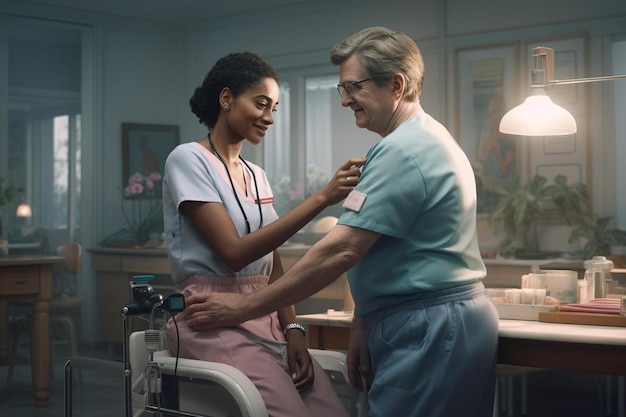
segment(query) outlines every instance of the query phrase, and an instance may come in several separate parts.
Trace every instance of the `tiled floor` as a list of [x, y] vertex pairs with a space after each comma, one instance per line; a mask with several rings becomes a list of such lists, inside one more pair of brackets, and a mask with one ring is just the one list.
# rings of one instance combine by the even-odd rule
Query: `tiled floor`
[[[527, 417], [553, 417], [557, 416], [576, 417], [617, 417], [618, 413], [616, 377], [610, 380], [610, 389], [607, 390], [607, 378], [603, 375], [564, 372], [543, 371], [527, 373]], [[40, 417], [38, 416], [57, 417], [65, 416], [64, 389], [64, 365], [68, 357], [68, 352], [61, 345], [54, 348], [54, 364], [49, 407], [33, 407], [30, 367], [27, 356], [17, 367], [13, 382], [10, 386], [6, 386], [7, 367], [5, 363], [0, 364], [0, 416]], [[81, 373], [82, 384], [75, 381], [73, 390], [72, 416], [87, 417], [125, 417], [124, 396], [124, 378], [122, 374], [84, 369]], [[79, 355], [111, 361], [113, 367], [121, 367], [120, 362], [122, 356], [121, 347], [112, 349], [108, 346], [97, 348], [83, 348]], [[513, 405], [512, 410], [500, 409], [499, 416], [522, 416], [522, 377], [516, 376], [511, 381], [512, 385]], [[505, 393], [506, 381], [502, 380], [501, 393]], [[501, 405], [506, 404], [505, 398], [501, 397]]]

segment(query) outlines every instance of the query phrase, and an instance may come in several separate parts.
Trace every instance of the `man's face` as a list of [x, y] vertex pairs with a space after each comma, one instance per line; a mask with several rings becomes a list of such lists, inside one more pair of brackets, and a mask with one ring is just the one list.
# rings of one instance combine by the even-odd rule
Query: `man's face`
[[[356, 93], [352, 95], [345, 91], [341, 99], [343, 107], [349, 107], [354, 111], [356, 125], [361, 128], [365, 128], [369, 130], [384, 136], [387, 125], [393, 112], [394, 104], [390, 86], [384, 85], [379, 87], [376, 83], [376, 80], [372, 79], [358, 84]], [[347, 82], [357, 82], [367, 79], [368, 75], [364, 73], [359, 55], [354, 55], [340, 65], [340, 78], [339, 83], [344, 84]]]

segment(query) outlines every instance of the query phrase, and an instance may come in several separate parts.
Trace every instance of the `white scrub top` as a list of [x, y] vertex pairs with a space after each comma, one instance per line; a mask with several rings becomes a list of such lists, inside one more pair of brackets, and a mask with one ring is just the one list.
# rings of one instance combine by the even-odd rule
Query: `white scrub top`
[[[166, 161], [163, 182], [163, 202], [164, 226], [172, 274], [175, 283], [181, 284], [192, 275], [225, 276], [229, 277], [240, 276], [271, 275], [272, 265], [272, 252], [253, 262], [236, 273], [220, 260], [217, 254], [200, 235], [187, 217], [180, 211], [180, 204], [186, 201], [213, 202], [222, 203], [228, 211], [241, 237], [247, 233], [247, 229], [242, 212], [234, 196], [236, 192], [250, 224], [251, 231], [258, 230], [261, 221], [257, 201], [260, 197], [264, 225], [270, 224], [278, 218], [272, 204], [273, 196], [269, 182], [265, 173], [259, 166], [246, 161], [254, 173], [254, 177], [244, 165], [244, 169], [248, 189], [246, 194], [235, 181], [233, 189], [223, 164], [218, 158], [197, 142], [180, 144], [171, 152]], [[255, 177], [260, 196], [256, 196]]]

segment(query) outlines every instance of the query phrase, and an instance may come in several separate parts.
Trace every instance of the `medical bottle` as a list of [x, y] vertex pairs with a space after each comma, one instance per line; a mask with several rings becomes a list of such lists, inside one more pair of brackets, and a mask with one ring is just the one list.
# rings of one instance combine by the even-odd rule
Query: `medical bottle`
[[605, 298], [611, 292], [612, 286], [612, 278], [610, 272], [614, 266], [613, 262], [604, 256], [594, 256], [593, 258], [585, 261], [584, 262], [585, 273], [584, 278], [587, 283], [586, 299], [581, 301], [581, 303], [587, 302], [597, 298]]

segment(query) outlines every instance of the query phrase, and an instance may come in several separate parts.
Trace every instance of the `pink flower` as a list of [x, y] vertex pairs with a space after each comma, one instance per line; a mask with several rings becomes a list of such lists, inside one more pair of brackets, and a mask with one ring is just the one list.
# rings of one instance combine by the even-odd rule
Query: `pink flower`
[[147, 191], [153, 190], [155, 187], [155, 183], [162, 180], [162, 176], [157, 172], [153, 172], [146, 176], [142, 175], [142, 174], [138, 172], [131, 176], [128, 180], [128, 185], [124, 188], [123, 193], [124, 196], [127, 197], [137, 196]]
[[148, 179], [154, 182], [161, 181], [162, 177], [158, 172], [153, 172], [149, 174]]
[[288, 193], [288, 197], [290, 201], [295, 201], [299, 199], [302, 192], [302, 185], [298, 182], [297, 181], [289, 191]]
[[136, 173], [130, 177], [128, 181], [128, 182], [130, 185], [138, 183], [142, 183], [144, 179], [143, 175], [140, 174], [140, 173]]
[[131, 184], [130, 187], [131, 195], [137, 195], [142, 193], [144, 189], [143, 185], [140, 183], [133, 183], [135, 184]]
[[138, 172], [129, 177], [126, 187], [121, 191], [124, 197], [121, 203], [122, 213], [128, 224], [127, 228], [122, 230], [133, 238], [137, 243], [141, 244], [147, 240], [149, 233], [154, 231], [155, 227], [162, 221], [162, 207], [160, 195], [160, 188], [157, 183], [163, 179], [160, 173], [152, 172], [147, 177]]

